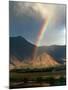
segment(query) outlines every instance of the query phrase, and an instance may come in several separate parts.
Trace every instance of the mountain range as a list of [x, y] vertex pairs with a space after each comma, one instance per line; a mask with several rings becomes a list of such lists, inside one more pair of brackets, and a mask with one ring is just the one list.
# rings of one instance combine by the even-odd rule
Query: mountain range
[[[66, 55], [66, 46], [64, 45], [58, 45], [44, 46], [38, 47], [34, 45], [29, 42], [24, 38], [20, 36], [16, 37], [10, 37], [10, 44], [9, 42], [10, 46], [10, 69], [16, 68], [20, 68], [23, 67], [21, 68], [30, 67], [38, 68], [45, 67], [49, 67], [58, 65], [63, 64], [65, 63]], [[34, 59], [34, 52], [37, 47], [36, 57]]]

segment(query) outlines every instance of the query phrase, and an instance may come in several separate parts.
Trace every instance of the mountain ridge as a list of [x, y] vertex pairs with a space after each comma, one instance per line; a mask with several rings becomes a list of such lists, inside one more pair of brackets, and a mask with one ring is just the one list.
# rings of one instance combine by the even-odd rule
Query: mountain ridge
[[[62, 58], [65, 59], [66, 55], [66, 46], [55, 45], [47, 46], [38, 47], [34, 45], [29, 42], [24, 38], [20, 36], [16, 37], [10, 37], [10, 65], [12, 62], [14, 66], [14, 62], [16, 66], [17, 62], [20, 66], [21, 62], [23, 65], [32, 61], [36, 63], [36, 59], [37, 61], [39, 57], [40, 60], [40, 56], [41, 54], [41, 57], [45, 57], [40, 61], [42, 61], [41, 64], [45, 59], [47, 62], [47, 58], [49, 60], [48, 58], [49, 56], [51, 60], [50, 61], [54, 62], [55, 64], [55, 62], [59, 64], [64, 64], [64, 60], [63, 62]], [[37, 58], [36, 56], [35, 60], [33, 60], [32, 56], [33, 58], [33, 53], [35, 48], [37, 48]], [[52, 59], [53, 57], [53, 61]], [[25, 66], [27, 66], [26, 64]], [[46, 55], [43, 55], [44, 54]], [[47, 57], [46, 56], [47, 54]]]

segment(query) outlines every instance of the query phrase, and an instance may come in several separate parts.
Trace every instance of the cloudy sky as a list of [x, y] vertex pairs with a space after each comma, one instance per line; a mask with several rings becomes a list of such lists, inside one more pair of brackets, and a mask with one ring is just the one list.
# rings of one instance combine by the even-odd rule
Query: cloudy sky
[[9, 19], [10, 31], [10, 36], [21, 36], [23, 37], [30, 42], [34, 44], [35, 44], [38, 36], [38, 34], [40, 31], [40, 29], [43, 25], [44, 19], [45, 21], [48, 16], [47, 22], [48, 21], [47, 27], [45, 23], [46, 28], [44, 29], [46, 29], [44, 33], [44, 35], [41, 41], [40, 42], [40, 46], [45, 45], [55, 45], [53, 44], [59, 45], [63, 45], [65, 44], [65, 40], [66, 24], [66, 5], [54, 4], [37, 3], [30, 3], [18, 1], [10, 1], [9, 6], [9, 17], [10, 21]]

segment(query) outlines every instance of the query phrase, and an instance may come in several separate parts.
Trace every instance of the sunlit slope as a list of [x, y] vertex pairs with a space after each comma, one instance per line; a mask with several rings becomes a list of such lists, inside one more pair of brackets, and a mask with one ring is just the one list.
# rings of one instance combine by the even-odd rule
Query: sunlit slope
[[32, 44], [23, 38], [21, 37], [11, 37], [10, 40], [10, 65], [9, 65], [11, 70], [12, 67], [12, 69], [15, 68], [26, 68], [31, 67], [29, 68], [36, 67], [34, 68], [46, 67], [50, 67], [55, 66], [60, 64], [64, 64], [65, 63], [66, 51], [66, 46], [62, 46], [61, 44], [61, 46], [57, 45], [49, 46], [45, 46], [37, 47], [37, 53], [35, 58], [33, 58], [33, 56], [34, 50], [36, 46]]
[[36, 67], [50, 67], [58, 65], [60, 65], [60, 63], [58, 62], [52, 57], [48, 54], [47, 53], [43, 53], [43, 54], [35, 58], [36, 59], [31, 61], [33, 66]]
[[[21, 61], [14, 57], [14, 59], [12, 63], [14, 66], [14, 68], [42, 68], [53, 67], [58, 65], [62, 65], [58, 62], [52, 57], [48, 54], [47, 53], [43, 53], [43, 54], [33, 59], [25, 60], [26, 61]], [[10, 65], [11, 65], [11, 64], [10, 63]], [[10, 68], [11, 70], [11, 67]]]

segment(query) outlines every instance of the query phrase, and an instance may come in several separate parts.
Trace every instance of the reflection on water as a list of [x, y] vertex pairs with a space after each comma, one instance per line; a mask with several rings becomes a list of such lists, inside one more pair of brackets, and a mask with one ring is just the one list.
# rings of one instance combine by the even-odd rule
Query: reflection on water
[[[47, 86], [61, 86], [61, 85], [66, 85], [66, 79], [65, 78], [62, 78], [63, 77], [60, 78], [55, 80], [50, 80], [50, 79], [46, 81], [41, 81], [41, 80], [38, 80], [38, 81], [27, 81], [25, 82], [23, 81], [23, 82], [15, 82], [15, 83], [12, 83], [10, 84], [10, 88], [47, 87]], [[50, 81], [49, 81], [50, 80]]]
[[41, 83], [29, 81], [28, 83], [21, 82], [19, 83], [15, 83], [11, 84], [11, 87], [9, 88], [22, 88], [27, 87], [25, 88], [30, 87], [42, 87], [46, 86], [44, 87], [49, 86], [51, 85], [48, 83]]

